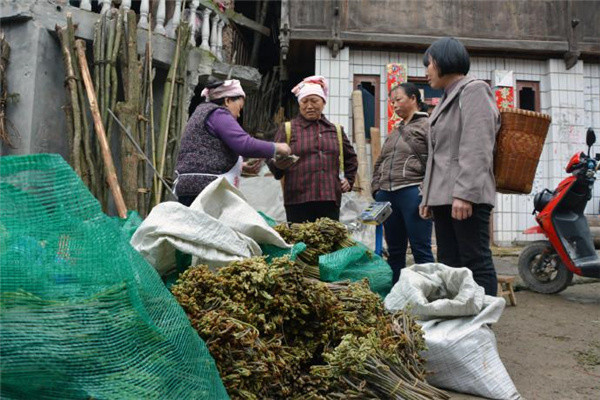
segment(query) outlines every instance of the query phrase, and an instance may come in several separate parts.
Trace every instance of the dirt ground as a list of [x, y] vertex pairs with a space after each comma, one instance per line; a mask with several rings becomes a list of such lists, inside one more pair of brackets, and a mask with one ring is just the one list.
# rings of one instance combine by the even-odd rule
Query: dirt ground
[[[600, 281], [596, 280], [582, 279], [577, 277], [574, 284], [558, 295], [543, 295], [524, 290], [516, 292], [517, 307], [507, 306], [499, 322], [492, 327], [497, 338], [500, 357], [523, 398], [529, 400], [600, 400]], [[517, 275], [516, 256], [495, 258], [497, 271], [501, 274]], [[452, 400], [480, 399], [476, 397], [452, 393]], [[522, 289], [522, 284], [517, 279], [517, 287]]]

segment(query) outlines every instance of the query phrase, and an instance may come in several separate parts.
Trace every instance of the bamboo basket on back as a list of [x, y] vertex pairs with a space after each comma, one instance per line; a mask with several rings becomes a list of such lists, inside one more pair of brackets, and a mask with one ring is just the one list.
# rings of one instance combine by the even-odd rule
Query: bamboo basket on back
[[520, 194], [529, 194], [532, 189], [534, 178], [551, 120], [550, 115], [519, 109], [510, 109], [504, 108], [500, 110], [501, 116], [501, 127], [496, 140], [496, 153], [494, 159], [494, 169], [497, 191], [501, 193]]

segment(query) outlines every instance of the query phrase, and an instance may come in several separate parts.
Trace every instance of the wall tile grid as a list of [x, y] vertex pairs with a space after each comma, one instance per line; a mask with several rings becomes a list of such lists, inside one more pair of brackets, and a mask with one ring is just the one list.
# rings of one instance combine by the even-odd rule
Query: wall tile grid
[[[585, 114], [584, 125], [585, 128], [591, 127], [595, 131], [598, 142], [592, 149], [592, 153], [600, 153], [600, 64], [584, 64], [583, 82], [584, 94], [583, 98]], [[600, 213], [599, 205], [600, 193], [600, 181], [594, 186], [594, 199], [588, 203], [587, 212], [594, 214]]]
[[[515, 80], [540, 81], [540, 110], [552, 116], [553, 120], [539, 164], [531, 195], [508, 195], [498, 194], [493, 223], [495, 241], [501, 245], [508, 245], [515, 242], [541, 239], [539, 235], [522, 235], [523, 230], [536, 224], [531, 212], [533, 208], [533, 194], [547, 187], [554, 188], [564, 177], [564, 167], [571, 155], [585, 147], [585, 131], [589, 125], [595, 128], [600, 140], [600, 64], [584, 64], [580, 61], [572, 70], [566, 70], [563, 60], [553, 59], [544, 61], [485, 57], [472, 57], [470, 74], [483, 79], [490, 79], [493, 70], [514, 70]], [[402, 63], [406, 65], [409, 77], [424, 77], [425, 69], [422, 64], [422, 54], [417, 53], [359, 50], [344, 48], [336, 58], [331, 57], [330, 50], [325, 46], [317, 46], [315, 72], [324, 75], [331, 83], [330, 98], [325, 111], [330, 120], [342, 124], [350, 136], [352, 131], [351, 104], [350, 99], [354, 75], [378, 75], [380, 79], [380, 122], [382, 141], [387, 137], [387, 100], [386, 63]], [[600, 187], [594, 190], [594, 198], [587, 211], [591, 213], [599, 213]], [[595, 148], [600, 153], [600, 142]], [[370, 159], [370, 147], [367, 155]]]
[[324, 76], [329, 81], [329, 97], [324, 112], [328, 119], [332, 122], [342, 124], [346, 129], [346, 133], [351, 132], [348, 124], [349, 112], [349, 102], [351, 83], [348, 87], [349, 65], [349, 47], [342, 49], [336, 58], [332, 57], [330, 49], [326, 46], [316, 46], [315, 61], [315, 74]]

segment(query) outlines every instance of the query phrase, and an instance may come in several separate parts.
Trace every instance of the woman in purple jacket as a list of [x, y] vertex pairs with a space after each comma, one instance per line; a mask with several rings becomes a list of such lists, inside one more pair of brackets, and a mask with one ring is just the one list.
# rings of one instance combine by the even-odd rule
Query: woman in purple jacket
[[220, 176], [224, 177], [237, 188], [242, 170], [243, 161], [242, 157], [265, 158], [272, 158], [276, 155], [291, 155], [290, 147], [285, 143], [274, 143], [255, 139], [242, 129], [237, 121], [245, 101], [245, 94], [238, 80], [228, 80], [208, 84], [201, 94], [207, 100], [197, 107], [188, 122], [183, 136], [175, 170], [175, 179], [174, 188], [180, 203], [189, 206], [203, 189]]

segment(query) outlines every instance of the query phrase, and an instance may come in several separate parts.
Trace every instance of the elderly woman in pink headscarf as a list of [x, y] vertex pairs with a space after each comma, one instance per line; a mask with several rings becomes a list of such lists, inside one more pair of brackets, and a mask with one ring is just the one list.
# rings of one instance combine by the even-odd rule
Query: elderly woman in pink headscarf
[[189, 206], [200, 192], [211, 182], [220, 177], [224, 177], [234, 186], [238, 186], [243, 164], [243, 157], [263, 158], [269, 159], [279, 155], [285, 156], [290, 155], [290, 147], [285, 143], [274, 143], [255, 139], [242, 129], [237, 121], [245, 101], [245, 94], [238, 80], [227, 80], [208, 84], [201, 94], [207, 101], [198, 105], [185, 128], [176, 165], [174, 188], [180, 203]]
[[297, 162], [290, 158], [270, 160], [268, 164], [276, 179], [283, 179], [284, 204], [288, 222], [298, 222], [313, 221], [321, 217], [328, 217], [335, 220], [339, 220], [341, 194], [352, 189], [358, 166], [356, 154], [342, 127], [327, 120], [323, 114], [327, 98], [328, 88], [326, 80], [321, 76], [310, 76], [291, 90], [296, 95], [299, 105], [300, 115], [283, 125], [276, 134], [275, 141], [289, 144], [293, 154], [299, 157]]

